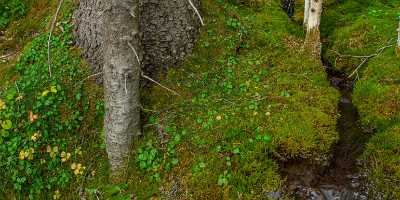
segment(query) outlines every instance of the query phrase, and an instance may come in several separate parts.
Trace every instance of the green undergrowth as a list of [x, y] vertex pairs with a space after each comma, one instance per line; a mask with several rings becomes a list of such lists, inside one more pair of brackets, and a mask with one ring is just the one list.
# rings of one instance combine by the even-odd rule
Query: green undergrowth
[[[0, 85], [4, 85], [6, 80], [10, 80], [15, 73], [15, 65], [21, 52], [26, 44], [39, 34], [44, 32], [46, 28], [50, 23], [51, 15], [55, 12], [58, 2], [45, 0], [37, 0], [33, 1], [19, 1], [24, 3], [24, 15], [12, 19], [5, 28], [0, 28], [1, 33], [0, 36], [0, 56], [7, 56], [0, 59]], [[68, 5], [65, 3], [61, 10], [60, 14], [68, 13]], [[10, 3], [14, 1], [6, 1]]]
[[23, 16], [26, 12], [27, 8], [26, 7], [26, 2], [23, 0], [11, 0], [13, 1], [5, 0], [1, 0], [0, 3], [1, 7], [0, 8], [0, 30], [5, 28], [13, 19]]
[[[400, 154], [400, 143], [398, 139], [400, 135], [400, 94], [400, 61], [393, 46], [384, 50], [377, 56], [368, 60], [353, 77], [357, 80], [354, 89], [353, 100], [360, 114], [360, 119], [364, 126], [375, 129], [376, 133], [367, 144], [365, 152], [361, 159], [365, 162], [364, 170], [368, 172], [370, 181], [377, 186], [378, 192], [382, 192], [386, 199], [400, 199], [400, 170], [399, 166]], [[327, 41], [324, 51], [324, 57], [338, 69], [343, 71], [350, 75], [363, 60], [359, 58], [338, 55], [355, 55], [360, 56], [374, 54], [378, 49], [396, 43], [398, 22], [400, 14], [400, 2], [396, 0], [380, 0], [368, 1], [356, 0], [354, 1], [343, 1], [343, 3], [330, 5], [326, 10], [322, 19], [321, 32]]]
[[[181, 68], [170, 71], [167, 76], [161, 78], [163, 84], [177, 92], [182, 96], [177, 96], [159, 87], [144, 91], [143, 103], [146, 115], [145, 136], [136, 143], [126, 193], [134, 193], [140, 200], [155, 197], [178, 199], [269, 199], [268, 195], [272, 192], [281, 190], [284, 178], [279, 175], [279, 163], [283, 161], [302, 159], [318, 164], [323, 164], [328, 158], [331, 147], [338, 137], [335, 127], [336, 123], [338, 92], [329, 86], [323, 67], [300, 51], [304, 36], [302, 27], [293, 23], [281, 9], [278, 1], [260, 1], [263, 6], [254, 7], [249, 3], [241, 1], [207, 0], [202, 2], [206, 23], [194, 52]], [[102, 191], [100, 181], [93, 181], [88, 187]], [[92, 194], [91, 199], [97, 198]]]
[[[65, 196], [71, 196], [71, 199], [77, 199], [79, 190], [84, 181], [95, 176], [98, 159], [104, 156], [104, 146], [100, 134], [99, 124], [102, 120], [103, 111], [101, 99], [101, 89], [97, 86], [83, 82], [88, 73], [77, 51], [72, 45], [72, 36], [71, 11], [74, 4], [70, 1], [65, 1], [51, 41], [51, 74], [50, 76], [47, 55], [48, 34], [44, 29], [30, 40], [20, 40], [19, 45], [25, 46], [15, 62], [7, 63], [8, 68], [2, 69], [5, 75], [1, 77], [0, 96], [0, 167], [2, 171], [0, 175], [1, 184], [0, 193], [0, 199], [66, 199]], [[42, 10], [35, 13], [30, 13], [29, 16], [35, 14], [49, 18], [54, 11], [51, 3], [44, 14]]]

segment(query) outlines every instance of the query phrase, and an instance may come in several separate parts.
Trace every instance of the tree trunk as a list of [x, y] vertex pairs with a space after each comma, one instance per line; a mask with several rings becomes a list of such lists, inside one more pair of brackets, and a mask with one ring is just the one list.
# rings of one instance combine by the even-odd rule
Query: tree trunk
[[132, 143], [133, 136], [140, 135], [140, 99], [139, 91], [140, 69], [140, 63], [136, 56], [135, 52], [140, 52], [139, 37], [139, 12], [138, 8], [139, 4], [139, 0], [109, 0], [104, 2], [105, 6], [103, 22], [104, 30], [103, 36], [104, 64], [104, 80], [105, 102], [106, 113], [105, 114], [105, 128], [107, 152], [112, 172], [112, 179], [118, 182], [125, 176], [126, 169]]
[[103, 0], [80, 0], [79, 8], [75, 11], [73, 16], [74, 26], [75, 39], [76, 45], [83, 49], [83, 55], [91, 66], [93, 72], [96, 73], [102, 72], [103, 66], [104, 55], [102, 50], [103, 44], [102, 45], [103, 39], [102, 37], [103, 33], [103, 21], [101, 20], [105, 2], [103, 4]]
[[320, 31], [319, 29], [322, 10], [322, 4], [323, 0], [305, 0], [305, 8], [309, 8], [305, 12], [305, 25], [307, 33], [306, 32], [305, 46], [306, 50], [308, 50], [315, 58], [320, 59], [321, 54], [321, 50]]
[[[191, 53], [199, 33], [199, 29], [201, 25], [198, 17], [187, 0], [140, 0], [139, 12], [140, 12], [139, 18], [142, 46], [143, 44], [143, 57], [142, 68], [146, 73], [155, 74], [162, 69], [166, 69], [177, 66], [182, 63], [186, 55]], [[98, 21], [104, 8], [105, 0], [80, 0], [79, 8], [74, 13], [75, 34], [77, 45], [83, 49], [83, 54], [91, 66], [94, 73], [101, 72], [103, 63], [102, 44], [102, 29], [104, 26]], [[191, 0], [199, 11], [200, 9], [200, 0]]]
[[304, 20], [303, 24], [304, 22], [304, 27], [307, 27], [308, 20], [310, 7], [310, 0], [305, 0], [304, 9]]

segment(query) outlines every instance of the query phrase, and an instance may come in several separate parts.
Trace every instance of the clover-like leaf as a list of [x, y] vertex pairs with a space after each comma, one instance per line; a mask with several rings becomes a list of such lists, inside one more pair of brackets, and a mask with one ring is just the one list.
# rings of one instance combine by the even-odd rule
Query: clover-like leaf
[[57, 89], [56, 86], [52, 86], [51, 85], [50, 90], [52, 93], [57, 93]]
[[2, 122], [1, 121], [1, 126], [4, 130], [8, 130], [12, 128], [12, 122], [10, 120], [6, 120]]

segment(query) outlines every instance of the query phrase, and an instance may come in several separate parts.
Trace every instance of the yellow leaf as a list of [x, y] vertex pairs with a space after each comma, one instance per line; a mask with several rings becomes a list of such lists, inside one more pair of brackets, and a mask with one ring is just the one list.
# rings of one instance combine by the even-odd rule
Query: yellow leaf
[[29, 155], [25, 157], [28, 157], [29, 160], [33, 160], [34, 156], [34, 152], [35, 152], [33, 148], [30, 148], [28, 154]]
[[49, 144], [47, 147], [47, 152], [50, 153], [52, 148], [51, 147]]
[[14, 100], [19, 101], [23, 99], [23, 97], [24, 96], [20, 95]]
[[46, 90], [42, 92], [41, 96], [47, 96], [50, 91], [48, 90]]
[[31, 140], [35, 142], [38, 138], [38, 137], [37, 133], [35, 133], [31, 136]]
[[50, 90], [52, 93], [57, 93], [57, 91], [56, 86], [52, 86], [51, 85]]
[[76, 163], [72, 163], [71, 166], [72, 171], [73, 170], [76, 169], [77, 165], [76, 167]]
[[24, 150], [21, 150], [19, 154], [19, 158], [20, 160], [24, 160], [25, 158], [25, 154]]
[[5, 102], [0, 99], [0, 110], [5, 109], [6, 105], [5, 107]]

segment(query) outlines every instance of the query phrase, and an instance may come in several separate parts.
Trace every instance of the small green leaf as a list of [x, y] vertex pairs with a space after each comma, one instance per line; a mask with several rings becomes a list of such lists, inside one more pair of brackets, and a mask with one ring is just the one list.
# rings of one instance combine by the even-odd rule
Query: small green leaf
[[199, 165], [200, 168], [205, 168], [206, 166], [204, 162], [200, 162]]
[[12, 122], [10, 120], [6, 120], [1, 123], [1, 126], [4, 130], [8, 130], [12, 128]]
[[263, 137], [263, 141], [266, 142], [266, 143], [271, 141], [271, 136], [267, 135], [264, 135]]
[[234, 149], [233, 152], [235, 154], [239, 154], [240, 153], [240, 149], [238, 147]]
[[1, 130], [0, 131], [0, 137], [8, 137], [9, 136], [9, 132], [3, 129]]
[[173, 158], [171, 161], [172, 166], [173, 165], [177, 165], [179, 161], [177, 158]]

